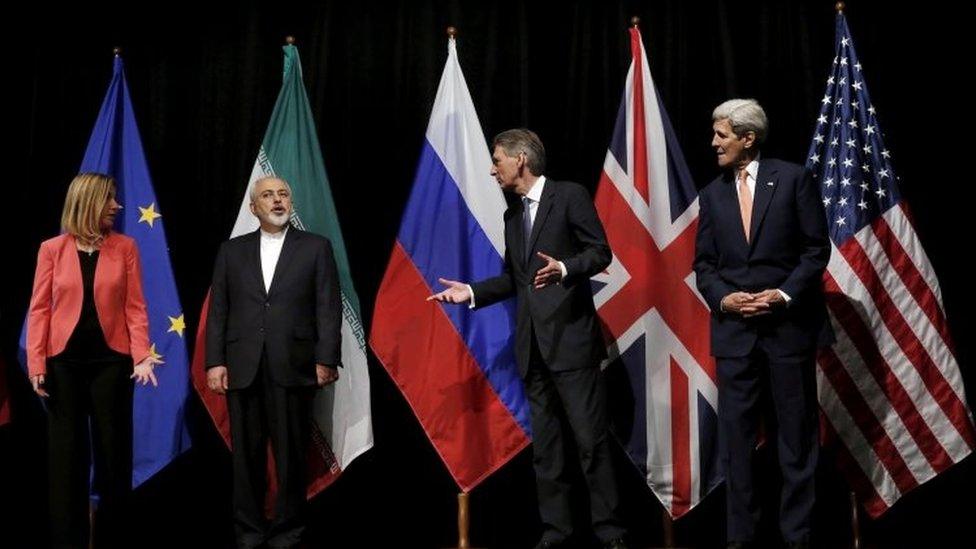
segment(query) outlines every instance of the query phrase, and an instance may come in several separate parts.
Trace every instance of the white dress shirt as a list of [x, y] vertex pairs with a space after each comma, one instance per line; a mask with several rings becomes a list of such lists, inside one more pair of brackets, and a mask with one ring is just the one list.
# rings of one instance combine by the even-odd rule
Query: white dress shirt
[[265, 286], [266, 292], [269, 291], [288, 228], [287, 224], [284, 229], [276, 233], [269, 233], [261, 229], [260, 234], [260, 258], [263, 278]]

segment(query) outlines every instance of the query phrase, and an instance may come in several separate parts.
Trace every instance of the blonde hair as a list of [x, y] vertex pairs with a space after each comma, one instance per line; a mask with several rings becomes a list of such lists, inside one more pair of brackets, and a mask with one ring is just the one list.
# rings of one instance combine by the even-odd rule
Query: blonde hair
[[81, 173], [72, 180], [67, 191], [61, 221], [62, 230], [71, 234], [84, 244], [93, 245], [99, 242], [104, 236], [100, 224], [106, 205], [116, 194], [116, 182], [114, 178], [108, 175], [99, 173]]

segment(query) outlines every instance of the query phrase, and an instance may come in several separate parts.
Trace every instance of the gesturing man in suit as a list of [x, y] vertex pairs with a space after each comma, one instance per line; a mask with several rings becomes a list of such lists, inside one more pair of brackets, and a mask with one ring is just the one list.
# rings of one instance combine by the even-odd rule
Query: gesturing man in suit
[[[315, 389], [336, 381], [340, 362], [341, 306], [337, 271], [330, 242], [326, 238], [289, 226], [292, 205], [290, 185], [280, 178], [270, 177], [257, 180], [251, 189], [251, 210], [261, 223], [257, 231], [231, 239], [220, 247], [215, 263], [207, 325], [207, 378], [210, 389], [227, 397], [231, 427], [234, 488], [233, 502], [236, 539], [240, 548], [297, 546], [304, 527], [306, 452], [310, 432], [311, 404]], [[270, 523], [264, 516], [264, 508], [267, 442], [269, 435], [274, 454], [278, 491]]]
[[440, 279], [447, 289], [427, 299], [451, 303], [467, 303], [475, 309], [517, 296], [516, 358], [529, 400], [538, 497], [544, 532], [538, 547], [557, 547], [570, 541], [574, 534], [571, 516], [569, 459], [564, 448], [564, 437], [573, 436], [589, 491], [592, 526], [596, 535], [609, 547], [622, 547], [624, 531], [617, 516], [618, 496], [609, 448], [605, 385], [598, 365], [606, 353], [595, 311], [588, 279], [608, 267], [612, 257], [603, 228], [587, 191], [578, 184], [545, 179], [545, 149], [536, 134], [524, 128], [504, 131], [493, 139], [492, 174], [503, 190], [516, 193], [521, 201], [504, 213], [506, 253], [503, 274], [472, 284]]
[[713, 113], [713, 146], [723, 173], [699, 193], [700, 214], [694, 265], [698, 288], [711, 309], [711, 348], [717, 362], [719, 382], [719, 418], [722, 461], [725, 467], [729, 547], [741, 547], [753, 544], [759, 513], [753, 479], [753, 455], [757, 439], [760, 388], [769, 386], [778, 425], [776, 446], [783, 479], [780, 519], [781, 532], [788, 545], [802, 547], [809, 545], [810, 521], [814, 500], [814, 476], [817, 460], [817, 409], [814, 362], [818, 345], [832, 340], [820, 282], [831, 252], [825, 216], [818, 189], [802, 167], [788, 162], [760, 157], [759, 148], [767, 133], [767, 117], [755, 100], [732, 99], [718, 106]]

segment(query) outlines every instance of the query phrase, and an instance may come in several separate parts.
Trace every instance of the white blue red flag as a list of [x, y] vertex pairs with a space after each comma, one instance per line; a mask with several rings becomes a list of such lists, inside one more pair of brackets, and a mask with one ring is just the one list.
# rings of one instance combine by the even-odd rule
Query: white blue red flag
[[504, 262], [503, 214], [507, 207], [501, 189], [490, 175], [491, 161], [485, 138], [458, 61], [455, 40], [449, 39], [448, 57], [435, 99], [414, 183], [384, 278], [377, 296], [370, 338], [372, 348], [399, 387], [459, 487], [468, 492], [530, 443], [528, 408], [513, 351], [515, 320], [514, 299], [473, 312], [468, 307], [424, 301], [439, 289], [438, 277], [472, 282], [501, 274]]

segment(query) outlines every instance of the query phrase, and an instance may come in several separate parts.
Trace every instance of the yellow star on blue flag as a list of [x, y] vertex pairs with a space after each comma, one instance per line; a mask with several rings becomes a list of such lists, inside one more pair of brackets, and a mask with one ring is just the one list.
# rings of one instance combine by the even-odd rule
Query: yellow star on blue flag
[[146, 222], [152, 229], [154, 220], [161, 217], [161, 214], [155, 211], [155, 203], [150, 203], [148, 207], [144, 207], [140, 206], [138, 208], [141, 213], [140, 217], [139, 222]]
[[166, 363], [162, 360], [163, 356], [156, 351], [156, 347], [155, 343], [152, 343], [149, 350], [150, 356], [156, 360], [158, 364]]
[[176, 332], [182, 338], [185, 327], [184, 315], [181, 314], [177, 317], [171, 317], [167, 316], [170, 322], [170, 326], [167, 332]]

